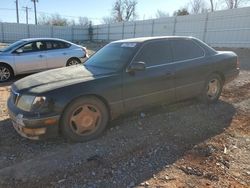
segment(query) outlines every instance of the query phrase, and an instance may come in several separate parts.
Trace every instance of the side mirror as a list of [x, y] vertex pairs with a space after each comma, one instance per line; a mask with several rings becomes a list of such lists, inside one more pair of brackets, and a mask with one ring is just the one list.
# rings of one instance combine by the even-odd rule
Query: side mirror
[[14, 51], [15, 54], [19, 54], [23, 52], [23, 50], [21, 48]]
[[127, 70], [129, 72], [130, 72], [133, 71], [131, 72], [136, 71], [143, 71], [146, 69], [146, 65], [145, 62], [134, 62], [130, 64]]

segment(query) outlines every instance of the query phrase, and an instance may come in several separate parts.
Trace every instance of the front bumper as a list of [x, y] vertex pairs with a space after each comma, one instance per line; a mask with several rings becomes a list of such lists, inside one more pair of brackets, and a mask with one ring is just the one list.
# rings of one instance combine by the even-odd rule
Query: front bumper
[[26, 113], [24, 113], [20, 110], [18, 110], [8, 99], [8, 107], [9, 115], [12, 121], [13, 126], [18, 133], [22, 136], [29, 139], [36, 140], [37, 140], [54, 137], [58, 135], [58, 127], [60, 115], [42, 117], [38, 114], [34, 115], [27, 115], [27, 111]]

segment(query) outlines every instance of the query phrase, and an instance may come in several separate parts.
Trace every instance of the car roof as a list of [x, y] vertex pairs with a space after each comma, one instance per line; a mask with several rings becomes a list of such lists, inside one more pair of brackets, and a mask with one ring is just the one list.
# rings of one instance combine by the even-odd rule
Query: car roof
[[56, 38], [28, 38], [24, 39], [21, 39], [21, 40], [30, 42], [34, 41], [43, 40], [50, 40], [61, 41], [70, 43], [71, 42], [62, 39]]
[[147, 37], [133, 38], [120, 40], [112, 42], [112, 43], [129, 42], [142, 43], [148, 41], [162, 39], [190, 39], [194, 37], [186, 36], [158, 36], [156, 37]]

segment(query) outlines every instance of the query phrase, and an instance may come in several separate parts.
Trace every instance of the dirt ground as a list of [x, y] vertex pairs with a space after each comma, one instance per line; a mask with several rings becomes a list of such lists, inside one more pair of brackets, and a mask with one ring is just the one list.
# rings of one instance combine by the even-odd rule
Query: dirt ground
[[[140, 112], [129, 114], [110, 123], [109, 127], [101, 137], [95, 140], [84, 143], [68, 143], [61, 137], [44, 141], [31, 141], [19, 136], [12, 127], [6, 108], [6, 103], [9, 93], [10, 83], [2, 84], [0, 88], [0, 187], [108, 187], [221, 187], [250, 187], [250, 54], [250, 49], [229, 49], [234, 51], [239, 55], [241, 64], [241, 72], [238, 78], [224, 87], [222, 95], [218, 103], [210, 105], [205, 105], [194, 99], [168, 106], [160, 106]], [[102, 45], [85, 44], [93, 52]]]

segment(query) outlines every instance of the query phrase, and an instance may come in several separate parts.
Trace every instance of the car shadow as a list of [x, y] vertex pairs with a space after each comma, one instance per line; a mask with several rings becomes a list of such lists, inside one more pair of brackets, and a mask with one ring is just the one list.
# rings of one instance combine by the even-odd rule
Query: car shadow
[[22, 74], [24, 75], [19, 75], [17, 76], [13, 79], [7, 82], [0, 83], [0, 87], [6, 87], [11, 86], [14, 82], [19, 80], [27, 76], [32, 75], [30, 74]]
[[[98, 187], [125, 187], [129, 186], [129, 182], [133, 182], [135, 186], [153, 177], [153, 175], [159, 173], [168, 165], [174, 164], [178, 160], [183, 157], [185, 153], [196, 145], [224, 132], [227, 127], [229, 127], [236, 110], [232, 105], [224, 101], [220, 101], [216, 104], [208, 105], [201, 104], [195, 100], [189, 100], [172, 105], [156, 107], [124, 116], [110, 123], [108, 130], [102, 136], [95, 140], [84, 143], [68, 143], [64, 140], [60, 138], [54, 140], [34, 142], [24, 139], [17, 135], [11, 126], [9, 120], [0, 123], [7, 125], [0, 128], [1, 141], [0, 146], [1, 150], [0, 159], [6, 154], [18, 152], [22, 157], [30, 159], [51, 151], [56, 151], [65, 148], [71, 148], [71, 153], [64, 153], [66, 158], [68, 154], [72, 159], [68, 165], [75, 163], [76, 157], [82, 162], [72, 168], [67, 168], [67, 171], [63, 171], [57, 166], [53, 167], [53, 163], [47, 172], [39, 174], [39, 185], [46, 186], [48, 182], [62, 180], [66, 173], [68, 182], [77, 180], [77, 185], [81, 186], [85, 185], [90, 186], [94, 185]], [[94, 155], [88, 157], [94, 160], [83, 160], [81, 157], [85, 151], [89, 147], [93, 149]], [[0, 161], [0, 167], [4, 167], [9, 162], [5, 160], [3, 165]], [[37, 184], [34, 179], [29, 179], [28, 182]], [[62, 164], [67, 165], [62, 159], [58, 158], [57, 161], [61, 160]], [[56, 180], [51, 174], [57, 173]], [[24, 183], [19, 185], [25, 186], [27, 184]], [[32, 154], [26, 152], [32, 150]], [[97, 182], [97, 178], [103, 181]], [[81, 177], [84, 173], [84, 178]]]

